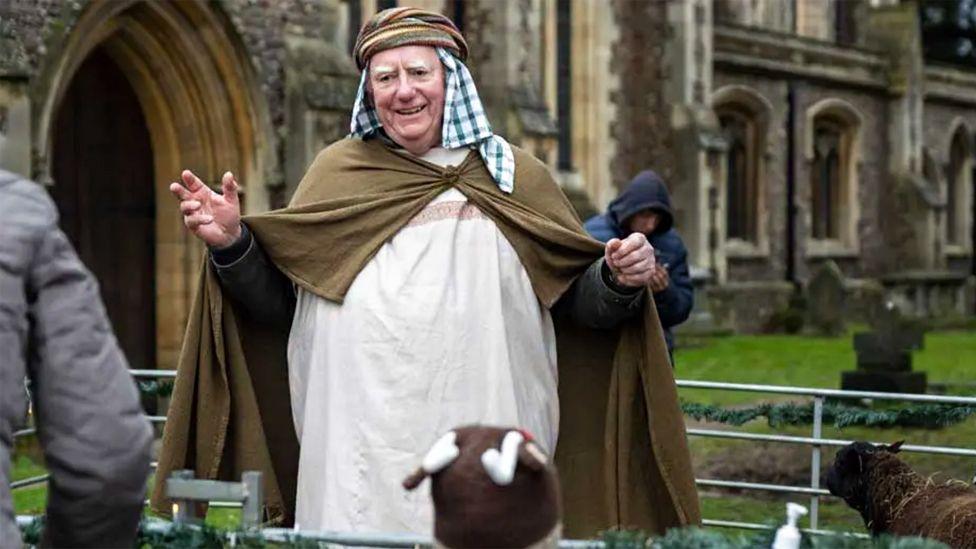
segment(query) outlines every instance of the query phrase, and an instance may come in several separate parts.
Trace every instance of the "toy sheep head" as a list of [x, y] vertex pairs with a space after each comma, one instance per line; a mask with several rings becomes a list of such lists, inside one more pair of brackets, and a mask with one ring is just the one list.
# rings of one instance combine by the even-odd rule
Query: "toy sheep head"
[[865, 516], [869, 508], [867, 484], [870, 472], [878, 457], [885, 453], [894, 454], [899, 452], [904, 441], [899, 441], [890, 445], [876, 445], [866, 442], [858, 441], [841, 448], [837, 453], [833, 463], [827, 473], [826, 484], [830, 493], [843, 499], [850, 506]]
[[455, 429], [444, 435], [431, 447], [418, 470], [405, 479], [403, 484], [406, 489], [413, 490], [427, 477], [431, 477], [431, 491], [435, 513], [434, 535], [437, 542], [447, 547], [528, 547], [544, 542], [558, 543], [561, 513], [558, 479], [549, 459], [526, 431], [482, 426], [468, 426]]

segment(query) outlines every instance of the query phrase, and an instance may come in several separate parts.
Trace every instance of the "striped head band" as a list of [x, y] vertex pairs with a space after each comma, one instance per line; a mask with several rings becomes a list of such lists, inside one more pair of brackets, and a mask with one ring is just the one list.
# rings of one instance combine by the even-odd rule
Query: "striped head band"
[[417, 45], [443, 48], [450, 51], [462, 61], [466, 60], [468, 53], [467, 44], [457, 27], [448, 17], [437, 13], [410, 7], [399, 7], [381, 11], [371, 18], [361, 29], [354, 48], [354, 56], [358, 69], [363, 70], [372, 56], [381, 51], [407, 45]]

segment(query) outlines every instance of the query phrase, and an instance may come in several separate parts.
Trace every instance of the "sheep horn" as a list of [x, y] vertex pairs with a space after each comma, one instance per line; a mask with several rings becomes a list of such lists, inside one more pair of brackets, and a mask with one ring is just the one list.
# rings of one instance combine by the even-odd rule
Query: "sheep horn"
[[419, 467], [401, 483], [406, 490], [413, 490], [418, 487], [423, 480], [428, 476], [427, 472], [421, 467]]
[[460, 451], [456, 444], [457, 434], [453, 430], [444, 435], [433, 444], [423, 459], [422, 464], [422, 469], [428, 474], [433, 474], [442, 470], [453, 462], [459, 455]]
[[519, 447], [524, 440], [524, 436], [517, 431], [508, 431], [503, 439], [500, 452], [494, 448], [490, 448], [483, 453], [481, 457], [482, 465], [493, 482], [498, 485], [507, 485], [512, 482], [517, 464]]

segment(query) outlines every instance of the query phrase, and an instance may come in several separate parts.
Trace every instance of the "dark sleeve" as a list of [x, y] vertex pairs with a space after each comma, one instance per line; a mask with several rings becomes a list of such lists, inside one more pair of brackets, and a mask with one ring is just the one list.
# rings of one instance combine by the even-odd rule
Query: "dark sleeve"
[[654, 300], [663, 328], [667, 329], [683, 322], [689, 317], [693, 304], [693, 287], [690, 277], [686, 251], [682, 249], [675, 263], [669, 271], [670, 280], [667, 289], [654, 294]]
[[569, 315], [577, 324], [598, 329], [611, 329], [624, 320], [638, 314], [646, 293], [643, 289], [633, 289], [617, 285], [611, 278], [602, 258], [593, 263], [572, 285], [554, 307], [557, 313]]
[[250, 318], [276, 325], [290, 325], [296, 304], [295, 292], [291, 281], [273, 264], [245, 224], [242, 224], [242, 233], [238, 241], [225, 248], [211, 249], [211, 260], [216, 269], [222, 287]]
[[140, 406], [138, 392], [108, 320], [96, 281], [79, 260], [64, 234], [57, 228], [56, 219], [44, 231], [26, 277], [31, 352], [28, 369], [35, 406], [38, 432], [50, 478], [43, 546], [72, 547], [133, 547], [142, 511], [149, 471], [152, 430]]

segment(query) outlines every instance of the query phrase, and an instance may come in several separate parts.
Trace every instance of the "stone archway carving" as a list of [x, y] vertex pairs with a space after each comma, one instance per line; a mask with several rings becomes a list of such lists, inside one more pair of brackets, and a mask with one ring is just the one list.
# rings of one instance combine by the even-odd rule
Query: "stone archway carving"
[[153, 150], [154, 172], [153, 184], [157, 207], [155, 232], [156, 258], [156, 288], [157, 362], [160, 367], [175, 367], [192, 292], [202, 256], [202, 247], [187, 234], [167, 188], [183, 167], [192, 169], [208, 182], [217, 182], [224, 171], [233, 170], [245, 186], [245, 210], [252, 212], [268, 209], [267, 176], [276, 170], [274, 137], [266, 102], [243, 45], [225, 14], [211, 3], [200, 1], [162, 2], [133, 0], [93, 1], [82, 11], [65, 40], [61, 55], [50, 55], [39, 76], [34, 137], [35, 166], [40, 180], [56, 185], [50, 178], [52, 129], [63, 96], [79, 66], [96, 47], [106, 52], [125, 74], [136, 93], [147, 121]]
[[719, 109], [730, 104], [743, 107], [749, 111], [763, 127], [764, 131], [768, 126], [773, 110], [772, 103], [756, 90], [747, 86], [734, 84], [724, 86], [716, 90], [711, 94], [710, 103], [713, 109]]

